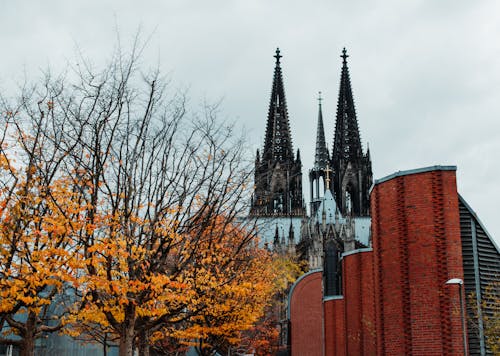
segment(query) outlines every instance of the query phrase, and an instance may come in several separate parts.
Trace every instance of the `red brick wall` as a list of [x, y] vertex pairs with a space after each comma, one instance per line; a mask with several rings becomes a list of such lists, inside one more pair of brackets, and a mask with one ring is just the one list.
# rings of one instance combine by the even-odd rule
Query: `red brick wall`
[[344, 320], [345, 316], [344, 307], [344, 300], [341, 296], [340, 299], [328, 299], [324, 301], [324, 320], [325, 330], [324, 334], [325, 344], [325, 355], [338, 356], [346, 356], [345, 329], [345, 325]]
[[360, 254], [361, 260], [361, 265], [362, 279], [361, 281], [363, 294], [362, 299], [363, 302], [362, 307], [362, 328], [363, 332], [362, 336], [362, 347], [364, 355], [374, 355], [376, 350], [376, 340], [375, 317], [374, 283], [373, 274], [373, 252], [364, 252]]
[[456, 312], [458, 293], [455, 286], [445, 286], [445, 282], [451, 278], [463, 278], [458, 203], [455, 170], [435, 170], [426, 172], [399, 176], [375, 185], [371, 195], [372, 232], [374, 265], [375, 304], [377, 339], [377, 354], [403, 355], [408, 354], [432, 355], [451, 354], [463, 354], [461, 334], [460, 314]]
[[345, 301], [346, 344], [346, 355], [373, 355], [375, 352], [375, 312], [373, 280], [373, 254], [370, 250], [347, 255], [343, 259], [343, 293]]
[[306, 275], [296, 282], [291, 292], [290, 301], [291, 346], [292, 356], [319, 356], [323, 355], [323, 313], [322, 290], [322, 271], [317, 271]]

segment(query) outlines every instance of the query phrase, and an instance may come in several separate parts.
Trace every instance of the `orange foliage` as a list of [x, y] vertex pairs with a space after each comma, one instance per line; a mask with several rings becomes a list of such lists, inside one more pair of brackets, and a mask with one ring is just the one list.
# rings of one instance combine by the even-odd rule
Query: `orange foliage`
[[215, 235], [219, 237], [215, 244], [210, 237], [201, 240], [198, 244], [200, 253], [193, 266], [185, 271], [186, 281], [189, 281], [192, 300], [188, 307], [189, 311], [189, 316], [183, 328], [175, 328], [165, 331], [170, 335], [187, 342], [197, 341], [198, 345], [203, 340], [202, 348], [209, 348], [220, 344], [238, 344], [241, 339], [241, 332], [249, 329], [263, 316], [265, 308], [269, 304], [274, 293], [274, 280], [276, 276], [273, 269], [268, 268], [271, 264], [271, 256], [269, 252], [258, 247], [256, 242], [252, 241], [241, 247], [241, 242], [246, 233], [243, 228], [234, 224], [228, 225], [222, 217], [218, 217], [214, 224], [216, 229], [220, 229], [225, 231], [207, 231], [206, 235]]
[[[222, 216], [217, 216], [200, 231], [198, 226], [188, 231], [181, 231], [175, 222], [164, 220], [154, 223], [145, 218], [133, 217], [133, 231], [143, 231], [144, 236], [128, 235], [123, 225], [123, 216], [116, 215], [101, 215], [95, 219], [92, 231], [93, 244], [84, 250], [87, 273], [81, 277], [80, 285], [83, 296], [81, 307], [73, 314], [72, 321], [75, 325], [97, 325], [101, 328], [119, 334], [123, 325], [132, 322], [136, 327], [134, 335], [141, 326], [145, 331], [156, 326], [157, 331], [151, 334], [151, 342], [170, 338], [188, 346], [195, 340], [206, 342], [202, 347], [211, 347], [213, 343], [222, 342], [236, 345], [240, 340], [241, 332], [250, 328], [261, 318], [275, 291], [275, 270], [267, 268], [271, 263], [271, 256], [266, 250], [258, 248], [256, 242], [249, 239], [247, 230], [235, 223], [230, 223]], [[171, 246], [167, 256], [162, 254], [160, 245], [167, 242]], [[79, 332], [77, 327], [72, 335]]]
[[[39, 336], [42, 331], [48, 332], [56, 330], [62, 326], [62, 314], [53, 313], [50, 317], [52, 322], [49, 328], [46, 319], [47, 308], [53, 303], [56, 297], [61, 297], [64, 288], [77, 287], [77, 271], [82, 267], [78, 252], [78, 239], [76, 234], [80, 229], [78, 194], [72, 191], [72, 183], [64, 177], [55, 178], [50, 182], [42, 174], [42, 167], [33, 161], [23, 169], [12, 169], [13, 162], [4, 152], [0, 159], [0, 174], [3, 184], [0, 194], [0, 312], [2, 322], [7, 322], [10, 327], [4, 336], [9, 337], [13, 334], [27, 335], [33, 339]], [[24, 322], [13, 318], [19, 312], [28, 315]], [[59, 300], [61, 307], [65, 301]]]

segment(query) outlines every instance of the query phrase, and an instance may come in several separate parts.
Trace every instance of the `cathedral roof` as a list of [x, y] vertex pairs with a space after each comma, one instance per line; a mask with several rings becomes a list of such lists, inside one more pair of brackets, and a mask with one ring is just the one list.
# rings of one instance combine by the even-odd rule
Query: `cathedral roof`
[[274, 244], [276, 237], [280, 240], [284, 237], [290, 239], [290, 233], [292, 229], [293, 231], [294, 238], [296, 242], [301, 235], [302, 217], [259, 217], [258, 221], [251, 220], [256, 224], [255, 227], [257, 233], [260, 238], [260, 245], [263, 246], [267, 243], [270, 246]]
[[317, 222], [321, 223], [322, 221], [323, 211], [326, 216], [326, 224], [335, 224], [335, 214], [338, 213], [339, 221], [343, 222], [345, 220], [340, 213], [340, 211], [338, 210], [336, 202], [332, 193], [328, 188], [325, 192], [323, 199], [318, 208], [314, 217]]
[[286, 101], [280, 61], [281, 57], [279, 47], [275, 55], [276, 60], [270, 101], [266, 129], [264, 148], [262, 155], [262, 160], [269, 160], [281, 162], [293, 162], [293, 151]]

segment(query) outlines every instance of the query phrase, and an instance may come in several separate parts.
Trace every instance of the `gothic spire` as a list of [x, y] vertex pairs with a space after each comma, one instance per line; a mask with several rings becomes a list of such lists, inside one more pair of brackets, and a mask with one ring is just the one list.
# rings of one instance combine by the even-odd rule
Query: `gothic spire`
[[369, 192], [372, 182], [371, 160], [363, 154], [357, 119], [347, 64], [347, 60], [348, 56], [344, 47], [341, 55], [342, 63], [340, 86], [337, 108], [334, 143], [332, 159], [332, 166], [334, 170], [334, 175], [333, 186], [335, 194], [335, 198], [341, 213], [345, 216], [369, 216]]
[[282, 57], [278, 48], [275, 57], [276, 61], [267, 121], [264, 148], [257, 155], [255, 165], [255, 177], [254, 196], [250, 210], [251, 216], [305, 216], [306, 212], [302, 196], [302, 165], [300, 159], [300, 152], [298, 151], [295, 160], [293, 150], [282, 75], [280, 61]]
[[347, 63], [347, 58], [350, 57], [346, 54], [346, 50], [344, 47], [341, 57], [343, 61], [341, 74], [340, 87], [337, 107], [336, 124], [333, 151], [333, 160], [338, 161], [342, 160], [347, 161], [351, 161], [360, 158], [362, 155], [361, 141], [358, 126], [348, 68]]
[[275, 55], [276, 60], [269, 109], [266, 130], [264, 148], [262, 155], [262, 160], [271, 160], [281, 162], [293, 162], [293, 153], [286, 102], [280, 62], [281, 57], [279, 47]]
[[321, 92], [320, 90], [318, 99], [319, 105], [317, 132], [316, 144], [315, 159], [314, 168], [319, 169], [326, 169], [329, 160], [329, 156], [328, 151], [326, 146], [324, 129], [322, 111], [322, 106], [321, 101], [323, 100], [321, 97]]

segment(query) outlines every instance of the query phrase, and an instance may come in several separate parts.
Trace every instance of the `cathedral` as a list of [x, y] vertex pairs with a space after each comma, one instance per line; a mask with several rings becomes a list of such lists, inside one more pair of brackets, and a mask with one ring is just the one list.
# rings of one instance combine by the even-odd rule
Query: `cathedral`
[[286, 313], [280, 314], [281, 340], [279, 355], [325, 355], [332, 356], [363, 355], [490, 355], [492, 340], [486, 324], [499, 304], [484, 302], [483, 296], [498, 280], [500, 273], [500, 250], [474, 211], [457, 192], [456, 167], [438, 165], [399, 172], [373, 181], [370, 149], [365, 152], [362, 146], [347, 63], [348, 56], [344, 48], [341, 55], [342, 61], [333, 146], [330, 153], [326, 143], [320, 96], [319, 101], [314, 165], [309, 170], [309, 215], [302, 192], [302, 167], [299, 149], [294, 152], [283, 82], [280, 51], [276, 50], [276, 60], [263, 151], [257, 151], [255, 162], [255, 186], [251, 202], [250, 217], [256, 221], [258, 233], [268, 246], [279, 253], [297, 256], [308, 263], [309, 270], [291, 286], [286, 303]]
[[367, 247], [370, 243], [369, 190], [372, 184], [372, 168], [369, 150], [364, 152], [361, 141], [349, 74], [346, 49], [342, 50], [342, 62], [334, 138], [331, 155], [326, 143], [321, 102], [323, 98], [318, 98], [319, 102], [314, 166], [309, 170], [310, 204], [308, 217], [302, 189], [302, 166], [299, 149], [294, 153], [283, 80], [280, 49], [276, 49], [275, 67], [266, 127], [264, 147], [262, 151], [257, 150], [255, 162], [255, 187], [251, 202], [250, 216], [256, 218], [260, 235], [277, 251], [297, 253], [300, 259], [307, 260], [309, 269], [322, 268], [325, 251], [337, 255], [361, 247]]

